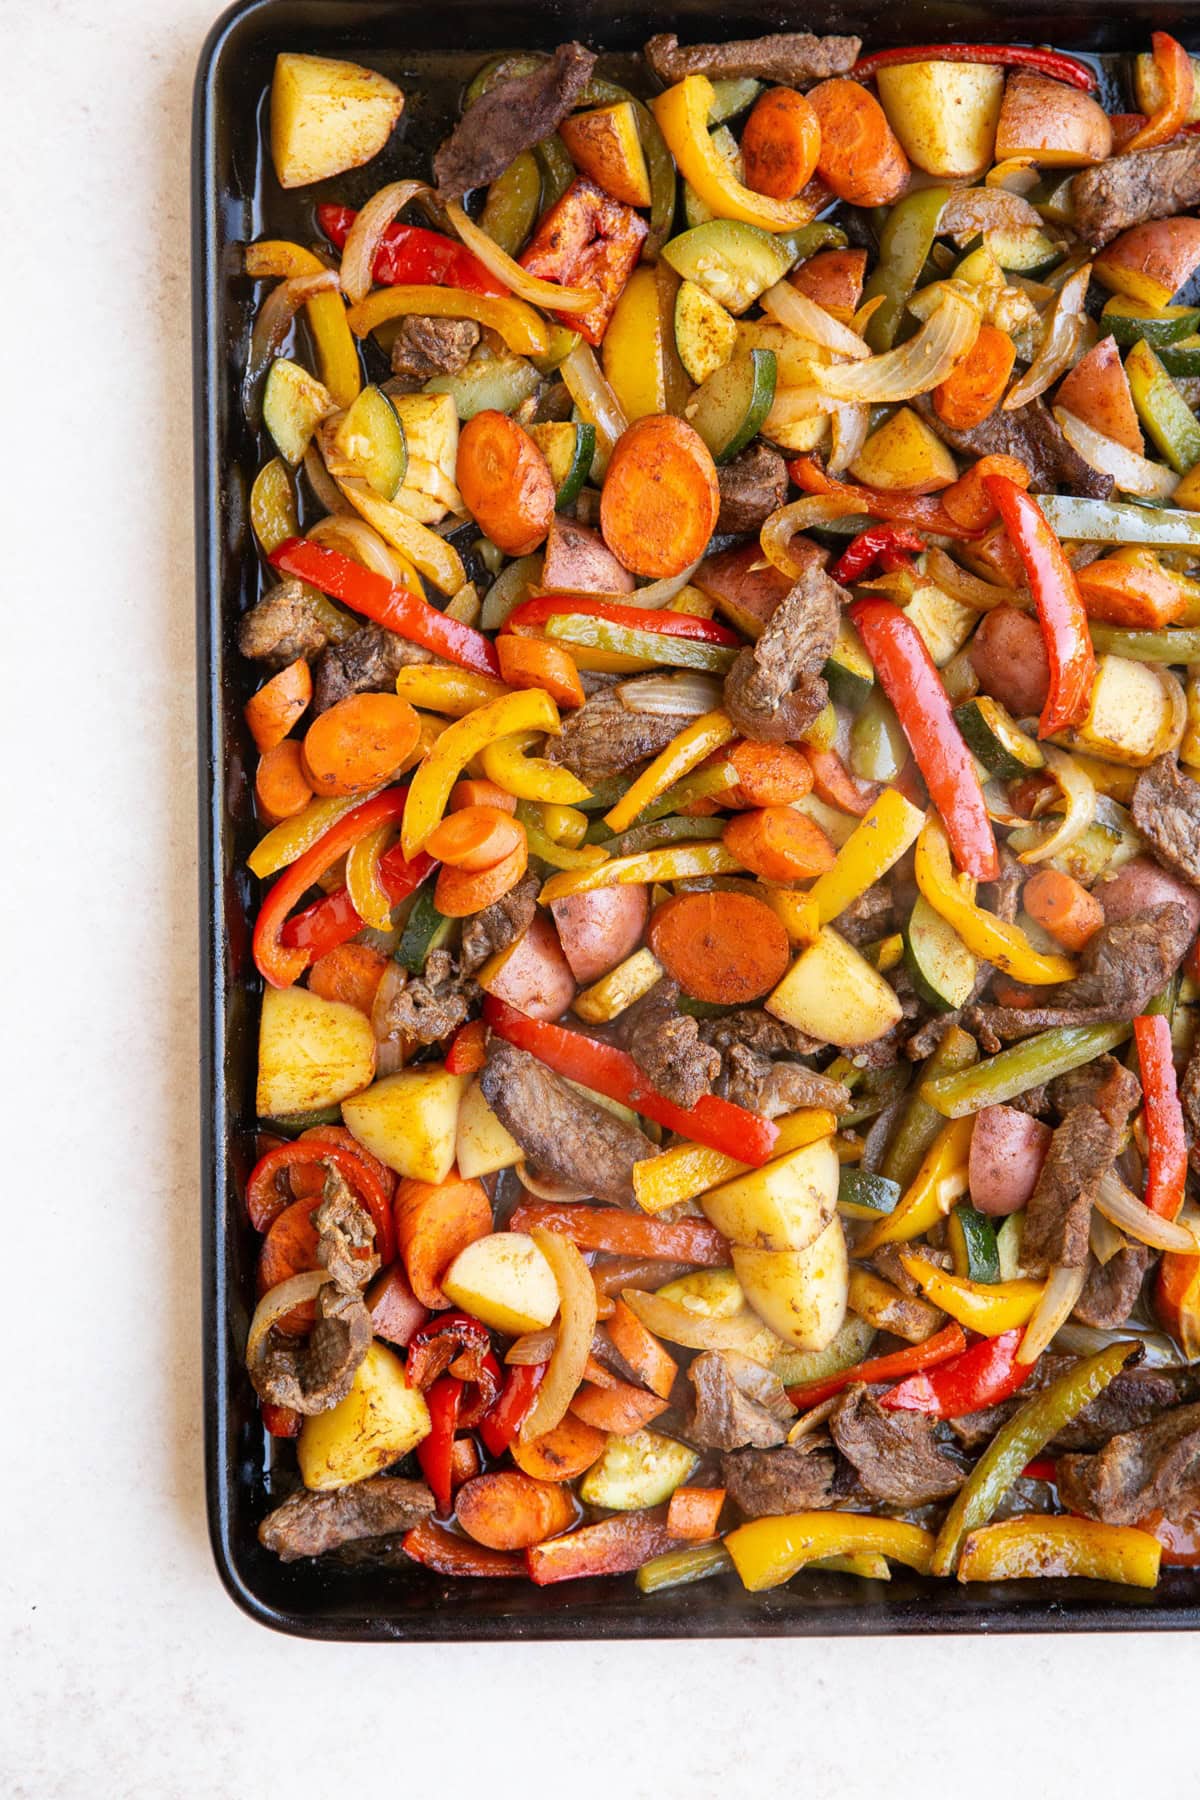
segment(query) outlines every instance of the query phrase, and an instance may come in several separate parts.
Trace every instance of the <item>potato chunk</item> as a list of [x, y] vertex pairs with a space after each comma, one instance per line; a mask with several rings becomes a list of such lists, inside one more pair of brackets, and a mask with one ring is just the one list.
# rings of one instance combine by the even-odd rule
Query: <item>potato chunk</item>
[[337, 1488], [378, 1473], [413, 1449], [430, 1431], [430, 1418], [423, 1394], [408, 1386], [403, 1363], [396, 1353], [377, 1340], [371, 1344], [356, 1373], [350, 1392], [331, 1410], [304, 1418], [297, 1446], [298, 1462], [305, 1487], [320, 1491]]
[[271, 151], [277, 177], [284, 189], [306, 185], [366, 163], [384, 147], [404, 107], [404, 93], [379, 73], [349, 62], [304, 54], [284, 53], [277, 57], [271, 93], [270, 117]]
[[322, 998], [302, 988], [277, 989], [268, 987], [264, 993], [260, 1021], [258, 1075], [256, 1105], [261, 1117], [280, 1117], [319, 1110], [337, 1104], [369, 1085], [375, 1072], [376, 1046], [370, 1022], [357, 1008]]

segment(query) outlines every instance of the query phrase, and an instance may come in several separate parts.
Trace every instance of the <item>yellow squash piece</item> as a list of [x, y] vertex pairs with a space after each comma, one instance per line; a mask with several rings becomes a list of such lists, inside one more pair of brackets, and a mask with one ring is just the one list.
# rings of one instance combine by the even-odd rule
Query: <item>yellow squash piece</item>
[[572, 1010], [588, 1023], [606, 1023], [618, 1016], [653, 987], [664, 973], [662, 967], [649, 949], [643, 946], [592, 985], [580, 992], [572, 1003]]

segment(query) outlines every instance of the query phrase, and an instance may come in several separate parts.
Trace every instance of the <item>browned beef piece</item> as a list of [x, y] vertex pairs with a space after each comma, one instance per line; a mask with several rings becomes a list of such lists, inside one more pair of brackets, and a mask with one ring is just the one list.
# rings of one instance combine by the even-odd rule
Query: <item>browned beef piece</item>
[[374, 1020], [377, 1038], [404, 1038], [426, 1045], [441, 1041], [466, 1021], [480, 994], [476, 983], [458, 970], [452, 955], [447, 949], [433, 949], [427, 956], [423, 974], [411, 978], [401, 986], [397, 986], [383, 1009], [377, 1006]]
[[1102, 248], [1122, 232], [1140, 222], [1170, 217], [1200, 203], [1200, 141], [1192, 137], [1160, 147], [1131, 152], [1080, 172], [1071, 180], [1072, 223], [1079, 236], [1093, 248]]
[[1057, 1481], [1061, 1501], [1070, 1511], [1111, 1524], [1134, 1526], [1156, 1510], [1180, 1519], [1200, 1508], [1200, 1403], [1176, 1408], [1154, 1422], [1115, 1436], [1096, 1455], [1065, 1455], [1058, 1460]]
[[[1172, 872], [1200, 888], [1200, 783], [1181, 771], [1173, 754], [1165, 754], [1141, 773], [1135, 785], [1131, 805], [1134, 823], [1158, 861]], [[1200, 154], [1200, 141], [1194, 146]]]
[[522, 1148], [535, 1174], [551, 1176], [599, 1199], [631, 1204], [633, 1200], [632, 1170], [634, 1163], [654, 1155], [655, 1147], [640, 1130], [584, 1098], [529, 1053], [493, 1039], [481, 1080], [484, 1097]]
[[829, 1418], [829, 1430], [838, 1449], [853, 1466], [864, 1489], [875, 1498], [908, 1507], [918, 1507], [949, 1496], [962, 1485], [966, 1472], [936, 1439], [934, 1422], [922, 1414], [884, 1411], [866, 1387], [857, 1382], [844, 1391]]
[[694, 1358], [686, 1373], [695, 1393], [692, 1408], [684, 1428], [685, 1436], [699, 1448], [729, 1451], [749, 1446], [762, 1449], [783, 1445], [788, 1431], [780, 1419], [754, 1396], [755, 1383], [774, 1383], [779, 1399], [787, 1402], [781, 1384], [766, 1370], [718, 1351], [707, 1351]]
[[325, 649], [330, 640], [328, 631], [316, 616], [311, 600], [299, 580], [286, 580], [271, 590], [239, 621], [237, 633], [238, 648], [243, 656], [265, 663], [272, 670], [278, 670], [301, 658], [310, 659]]
[[319, 714], [353, 694], [364, 692], [389, 692], [394, 690], [395, 678], [400, 669], [434, 660], [427, 650], [380, 626], [367, 623], [341, 643], [329, 645], [318, 657], [314, 672], [313, 711]]
[[437, 375], [457, 375], [465, 367], [480, 338], [480, 327], [473, 320], [411, 315], [404, 319], [392, 345], [391, 365], [394, 376], [422, 383]]
[[534, 918], [541, 878], [530, 870], [520, 882], [497, 902], [464, 920], [460, 952], [460, 967], [464, 975], [473, 975], [492, 954], [507, 948], [525, 933]]
[[973, 458], [994, 454], [1015, 456], [1031, 471], [1033, 492], [1052, 493], [1059, 489], [1082, 496], [1103, 499], [1112, 495], [1113, 479], [1094, 470], [1069, 444], [1041, 398], [1011, 412], [996, 409], [981, 425], [965, 430], [952, 429], [939, 418], [927, 396], [919, 397], [912, 403], [941, 438], [958, 453]]
[[736, 728], [745, 736], [759, 742], [781, 742], [801, 736], [825, 705], [829, 694], [820, 672], [828, 658], [836, 638], [841, 606], [851, 597], [820, 568], [811, 564], [783, 599], [755, 644], [740, 651], [724, 682], [724, 704]]
[[1083, 1324], [1100, 1329], [1115, 1329], [1125, 1324], [1138, 1300], [1145, 1274], [1155, 1255], [1147, 1246], [1131, 1243], [1115, 1253], [1105, 1265], [1090, 1256], [1086, 1281], [1072, 1316]]
[[1024, 1112], [1035, 1118], [1045, 1119], [1051, 1110], [1047, 1087], [1043, 1084], [1039, 1084], [1020, 1095], [1015, 1097], [1007, 1103], [1016, 1110]]
[[331, 1164], [326, 1167], [321, 1205], [315, 1213], [314, 1221], [318, 1234], [318, 1263], [328, 1269], [339, 1287], [346, 1290], [363, 1287], [378, 1270], [380, 1259], [374, 1252], [375, 1228], [369, 1213], [359, 1203], [341, 1172]]
[[663, 976], [647, 993], [620, 1016], [619, 1039], [655, 1088], [678, 1105], [690, 1109], [711, 1087], [721, 1068], [721, 1053], [700, 1041], [698, 1020], [679, 1012], [680, 985], [670, 976]]
[[[1051, 1446], [1054, 1450], [1092, 1450], [1100, 1448], [1115, 1433], [1128, 1431], [1152, 1421], [1185, 1397], [1183, 1372], [1139, 1367], [1121, 1371], [1104, 1391], [1058, 1433]], [[969, 1414], [952, 1422], [952, 1428], [965, 1449], [972, 1452], [979, 1450], [1031, 1395], [1074, 1364], [1075, 1358], [1046, 1353], [1034, 1368], [1018, 1396], [998, 1405]]]
[[946, 1013], [934, 1014], [920, 1024], [904, 1041], [904, 1056], [912, 1062], [923, 1061], [937, 1049], [946, 1033], [959, 1022], [962, 1015], [960, 1009]]
[[1054, 1266], [1081, 1267], [1087, 1263], [1091, 1212], [1096, 1185], [1113, 1164], [1119, 1147], [1119, 1133], [1095, 1107], [1083, 1103], [1073, 1108], [1053, 1134], [1047, 1155], [1028, 1205], [1021, 1252], [1024, 1265], [1032, 1269]]
[[743, 1007], [717, 1018], [702, 1022], [701, 1034], [705, 1041], [724, 1051], [734, 1044], [741, 1044], [769, 1056], [810, 1054], [823, 1047], [819, 1041], [778, 1019], [761, 1007]]
[[564, 765], [584, 783], [594, 783], [619, 775], [659, 753], [689, 722], [681, 716], [638, 713], [625, 708], [609, 687], [595, 694], [565, 720], [561, 734], [549, 741], [546, 753], [550, 761]]
[[433, 170], [441, 198], [456, 199], [472, 188], [489, 183], [504, 172], [520, 152], [527, 150], [556, 129], [575, 104], [591, 76], [596, 57], [577, 41], [558, 46], [550, 60], [529, 74], [501, 82], [473, 104], [433, 157]]
[[1200, 1041], [1192, 1050], [1180, 1084], [1180, 1097], [1184, 1112], [1185, 1122], [1191, 1142], [1190, 1157], [1193, 1168], [1200, 1172]]
[[1141, 1088], [1137, 1076], [1113, 1056], [1105, 1054], [1077, 1069], [1056, 1078], [1049, 1084], [1048, 1097], [1057, 1111], [1064, 1116], [1081, 1103], [1093, 1106], [1114, 1126], [1122, 1129], [1141, 1103]]
[[721, 1459], [722, 1480], [728, 1496], [747, 1519], [834, 1507], [852, 1485], [839, 1470], [834, 1450], [807, 1436], [795, 1444], [772, 1449], [748, 1449], [725, 1454]]
[[718, 534], [735, 534], [758, 533], [766, 519], [783, 505], [787, 494], [788, 479], [784, 459], [775, 448], [759, 440], [729, 462], [718, 468], [720, 507], [716, 529]]
[[412, 1528], [434, 1511], [433, 1496], [423, 1482], [376, 1475], [330, 1492], [297, 1491], [263, 1520], [258, 1529], [259, 1542], [286, 1562], [321, 1555], [351, 1542], [396, 1536]]
[[[923, 1290], [904, 1266], [901, 1257], [909, 1252], [905, 1244], [888, 1244], [875, 1251], [870, 1259], [871, 1266], [903, 1295], [913, 1299], [921, 1298]], [[950, 1252], [922, 1246], [920, 1253], [921, 1259], [947, 1272], [953, 1269], [953, 1259]]]
[[885, 935], [891, 930], [895, 912], [894, 897], [889, 883], [885, 879], [874, 883], [836, 918], [837, 932], [857, 948]]
[[316, 1323], [307, 1339], [289, 1337], [272, 1329], [258, 1361], [249, 1371], [255, 1390], [264, 1401], [288, 1407], [308, 1417], [330, 1409], [349, 1393], [356, 1372], [373, 1338], [370, 1315], [358, 1289], [342, 1290], [333, 1281], [321, 1288], [316, 1300]]
[[807, 84], [848, 73], [858, 59], [862, 39], [851, 36], [818, 37], [807, 33], [778, 33], [754, 39], [683, 47], [672, 32], [653, 36], [643, 48], [647, 61], [665, 87], [694, 74], [703, 74], [714, 80], [750, 76], [787, 85]]
[[771, 1118], [805, 1107], [828, 1107], [834, 1110], [847, 1110], [851, 1096], [845, 1085], [795, 1062], [776, 1060], [745, 1045], [733, 1044], [724, 1052], [717, 1090], [734, 1103]]

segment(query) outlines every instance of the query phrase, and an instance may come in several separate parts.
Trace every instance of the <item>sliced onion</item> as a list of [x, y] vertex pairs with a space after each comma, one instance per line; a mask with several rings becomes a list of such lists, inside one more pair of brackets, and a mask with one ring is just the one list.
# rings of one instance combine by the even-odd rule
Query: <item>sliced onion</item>
[[676, 675], [652, 674], [621, 683], [614, 690], [622, 706], [629, 711], [648, 715], [699, 718], [721, 706], [722, 684], [714, 677], [695, 671], [687, 671]]
[[1088, 262], [1071, 272], [1059, 290], [1045, 337], [1034, 361], [1004, 399], [1001, 409], [1012, 411], [1024, 406], [1041, 394], [1071, 367], [1083, 328], [1084, 306], [1092, 265]]
[[1056, 1266], [1046, 1283], [1041, 1297], [1027, 1326], [1016, 1356], [1017, 1362], [1031, 1365], [1036, 1361], [1071, 1314], [1081, 1294], [1086, 1278], [1086, 1264], [1073, 1268]]
[[753, 1350], [762, 1348], [765, 1329], [761, 1321], [747, 1307], [731, 1318], [707, 1318], [659, 1295], [632, 1289], [624, 1289], [621, 1297], [646, 1327], [657, 1335], [685, 1348], [701, 1350], [737, 1350], [757, 1361]]
[[516, 295], [532, 305], [549, 308], [557, 312], [583, 313], [595, 306], [601, 297], [596, 289], [559, 286], [531, 274], [509, 256], [481, 229], [473, 223], [460, 205], [452, 200], [446, 207], [447, 215], [462, 241], [485, 267]]
[[975, 305], [949, 290], [915, 335], [900, 347], [855, 364], [815, 365], [811, 374], [814, 384], [834, 398], [865, 403], [904, 401], [931, 390], [945, 379], [973, 347], [981, 325], [981, 316]]
[[1061, 823], [1050, 836], [1021, 854], [1019, 860], [1023, 863], [1037, 863], [1062, 852], [1088, 829], [1095, 815], [1097, 800], [1095, 786], [1090, 778], [1068, 753], [1050, 744], [1043, 745], [1046, 762], [1057, 783], [1066, 805]]
[[525, 1164], [521, 1162], [517, 1171], [523, 1186], [539, 1199], [555, 1203], [569, 1203], [585, 1198], [586, 1190], [549, 1176], [532, 1176]]
[[[976, 235], [991, 230], [1014, 233], [1030, 230], [1041, 231], [1043, 221], [1035, 208], [1017, 192], [998, 184], [962, 189], [951, 194], [942, 211], [938, 226], [939, 234], [949, 235], [964, 242]], [[1037, 180], [1036, 171], [1032, 171], [1034, 186]]]
[[318, 503], [332, 516], [355, 517], [354, 510], [330, 475], [315, 443], [310, 443], [304, 454], [303, 465], [304, 471]]
[[1173, 1221], [1153, 1212], [1125, 1186], [1114, 1170], [1109, 1170], [1097, 1185], [1094, 1204], [1109, 1220], [1129, 1237], [1156, 1249], [1195, 1254], [1200, 1252], [1200, 1233], [1195, 1222], [1186, 1223], [1182, 1218]]
[[1055, 407], [1054, 417], [1068, 442], [1096, 470], [1112, 476], [1117, 487], [1126, 493], [1145, 498], [1169, 500], [1174, 493], [1180, 477], [1164, 465], [1155, 463], [1101, 433], [1065, 408]]
[[386, 230], [405, 206], [419, 194], [428, 191], [428, 184], [415, 180], [396, 181], [377, 191], [357, 213], [345, 241], [340, 268], [340, 286], [353, 305], [366, 297], [372, 285], [375, 260]]
[[261, 1349], [271, 1328], [295, 1307], [312, 1300], [324, 1285], [334, 1278], [327, 1268], [297, 1274], [278, 1284], [261, 1297], [253, 1315], [248, 1334], [245, 1357], [247, 1367], [254, 1369], [258, 1363]]
[[1027, 594], [994, 585], [969, 573], [943, 550], [931, 545], [924, 554], [925, 572], [930, 580], [951, 597], [976, 610], [987, 611], [1002, 604], [1027, 609], [1032, 603]]
[[606, 456], [627, 428], [628, 423], [615, 394], [602, 373], [591, 346], [581, 340], [563, 360], [559, 367], [559, 372], [575, 403], [586, 420], [594, 425], [603, 450]]
[[336, 271], [323, 269], [318, 272], [289, 278], [278, 283], [267, 296], [258, 313], [252, 336], [245, 376], [246, 391], [253, 387], [281, 346], [296, 314], [307, 301], [320, 293], [336, 289], [338, 284]]
[[827, 474], [839, 477], [857, 457], [868, 437], [870, 426], [870, 408], [864, 404], [839, 403], [832, 410], [832, 445], [826, 464]]
[[586, 1263], [576, 1246], [567, 1237], [535, 1226], [531, 1234], [552, 1269], [558, 1289], [560, 1302], [556, 1342], [532, 1409], [521, 1426], [521, 1437], [527, 1441], [545, 1434], [561, 1422], [583, 1378], [597, 1322], [597, 1294]]
[[862, 338], [835, 318], [825, 309], [784, 279], [761, 295], [760, 304], [770, 318], [798, 336], [855, 361], [868, 361], [872, 353]]
[[[678, 595], [688, 583], [704, 558], [697, 558], [689, 567], [676, 576], [664, 578], [636, 589], [632, 592], [611, 595], [612, 600], [620, 604], [649, 610], [662, 608]], [[597, 594], [596, 598], [607, 598]]]
[[799, 562], [792, 550], [792, 541], [796, 536], [843, 517], [861, 512], [861, 502], [850, 495], [812, 495], [790, 503], [769, 516], [760, 530], [760, 543], [764, 556], [771, 565], [794, 581], [802, 575], [811, 562], [816, 547], [806, 543], [807, 556]]
[[412, 586], [412, 575], [402, 567], [397, 555], [370, 525], [353, 513], [320, 519], [306, 534], [308, 539], [327, 548], [338, 550], [395, 584]]
[[517, 1366], [533, 1366], [547, 1362], [552, 1354], [557, 1341], [557, 1327], [551, 1326], [528, 1332], [514, 1340], [505, 1355], [504, 1360], [506, 1364]]
[[1172, 1340], [1164, 1332], [1127, 1325], [1117, 1330], [1104, 1330], [1072, 1321], [1063, 1325], [1057, 1335], [1054, 1348], [1067, 1354], [1078, 1356], [1090, 1356], [1106, 1349], [1117, 1343], [1140, 1343], [1145, 1349], [1144, 1366], [1163, 1367], [1180, 1367], [1187, 1361]]
[[985, 177], [985, 185], [989, 188], [1003, 189], [1014, 195], [1023, 196], [1037, 186], [1040, 179], [1039, 171], [1034, 163], [1020, 158], [1009, 158], [993, 167]]
[[818, 414], [834, 416], [848, 404], [838, 401], [810, 383], [806, 385], [790, 385], [777, 388], [769, 412], [762, 428], [764, 435], [770, 438], [799, 423], [805, 423]]
[[825, 1423], [842, 1399], [840, 1392], [802, 1413], [790, 1429], [787, 1436], [787, 1444], [793, 1445]]
[[1105, 1266], [1128, 1245], [1125, 1236], [1102, 1214], [1093, 1207], [1089, 1227], [1089, 1248], [1099, 1264]]

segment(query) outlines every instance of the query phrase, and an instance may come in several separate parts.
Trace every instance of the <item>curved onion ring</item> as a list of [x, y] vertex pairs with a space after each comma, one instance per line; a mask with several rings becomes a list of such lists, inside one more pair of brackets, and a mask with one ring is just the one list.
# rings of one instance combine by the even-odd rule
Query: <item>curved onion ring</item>
[[276, 1285], [260, 1298], [253, 1315], [248, 1334], [245, 1356], [246, 1366], [251, 1369], [257, 1367], [262, 1348], [269, 1331], [276, 1323], [295, 1307], [313, 1299], [324, 1285], [333, 1279], [329, 1271], [324, 1268], [297, 1274]]
[[721, 705], [722, 684], [711, 676], [695, 671], [686, 671], [679, 674], [651, 674], [621, 683], [613, 690], [625, 710], [641, 714], [698, 719]]
[[941, 548], [930, 545], [925, 554], [925, 566], [928, 577], [949, 596], [976, 610], [987, 611], [997, 606], [1008, 605], [1027, 610], [1033, 605], [1028, 593], [1001, 587], [970, 574]]
[[1101, 433], [1074, 414], [1061, 407], [1054, 407], [1054, 417], [1068, 442], [1092, 467], [1113, 477], [1117, 487], [1127, 493], [1141, 497], [1168, 500], [1173, 494], [1180, 478], [1165, 465], [1157, 464]]
[[1019, 860], [1024, 864], [1037, 863], [1062, 852], [1088, 829], [1094, 818], [1097, 801], [1096, 790], [1091, 779], [1069, 754], [1051, 744], [1044, 744], [1043, 750], [1047, 764], [1057, 783], [1066, 803], [1066, 808], [1060, 824], [1045, 840], [1021, 854]]
[[[664, 578], [628, 593], [613, 594], [610, 599], [619, 604], [649, 610], [660, 609], [677, 596], [688, 583], [704, 558], [698, 558], [686, 569], [676, 576]], [[604, 599], [610, 597], [598, 593], [595, 598]]]
[[760, 543], [763, 554], [774, 567], [794, 581], [802, 575], [810, 559], [799, 562], [792, 553], [791, 542], [795, 536], [820, 527], [832, 520], [861, 513], [861, 503], [850, 495], [809, 495], [782, 507], [768, 517], [760, 530]]
[[340, 268], [340, 286], [352, 304], [359, 303], [371, 289], [375, 259], [387, 228], [406, 205], [418, 195], [429, 191], [428, 184], [415, 180], [392, 182], [376, 192], [358, 212], [345, 240]]
[[315, 443], [310, 443], [304, 454], [303, 466], [305, 474], [316, 498], [329, 515], [341, 517], [355, 517], [354, 510], [339, 489], [326, 468], [320, 452]]
[[1127, 1188], [1114, 1171], [1109, 1170], [1097, 1185], [1094, 1204], [1112, 1224], [1128, 1236], [1157, 1249], [1196, 1254], [1200, 1249], [1200, 1220], [1170, 1220], [1153, 1212]]
[[766, 1327], [747, 1307], [731, 1318], [707, 1318], [659, 1295], [639, 1290], [625, 1289], [621, 1297], [644, 1325], [654, 1333], [686, 1348], [696, 1349], [737, 1350], [755, 1360], [753, 1353], [755, 1346], [761, 1351]]
[[402, 566], [397, 553], [391, 549], [373, 528], [355, 514], [347, 513], [325, 518], [317, 522], [306, 534], [308, 539], [325, 547], [338, 550], [395, 584], [413, 587], [413, 574]]
[[975, 306], [952, 290], [945, 293], [929, 317], [912, 338], [899, 347], [858, 363], [813, 366], [812, 383], [835, 399], [868, 403], [880, 403], [909, 400], [932, 389], [945, 379], [973, 347], [981, 326], [981, 315]]
[[535, 1366], [548, 1361], [557, 1343], [557, 1326], [553, 1325], [528, 1332], [514, 1340], [505, 1354], [504, 1361], [507, 1365], [520, 1366]]
[[869, 433], [870, 409], [865, 405], [839, 403], [832, 411], [832, 446], [826, 462], [826, 472], [832, 476], [841, 476], [860, 452]]
[[1075, 1267], [1056, 1266], [1045, 1284], [1042, 1295], [1028, 1324], [1017, 1352], [1017, 1362], [1031, 1366], [1036, 1361], [1071, 1314], [1081, 1294], [1086, 1278], [1086, 1264]]
[[488, 235], [475, 225], [457, 202], [451, 201], [446, 205], [446, 213], [462, 241], [488, 270], [527, 303], [561, 312], [580, 313], [589, 311], [601, 297], [596, 289], [559, 286], [531, 274], [509, 256]]
[[1093, 1207], [1089, 1228], [1089, 1250], [1103, 1267], [1122, 1250], [1128, 1247], [1128, 1239], [1101, 1213]]
[[555, 1203], [564, 1203], [577, 1201], [585, 1196], [585, 1191], [567, 1183], [547, 1178], [531, 1176], [526, 1165], [523, 1163], [518, 1165], [517, 1172], [524, 1187], [539, 1199]]
[[245, 376], [246, 391], [252, 388], [278, 351], [297, 312], [308, 300], [320, 293], [336, 289], [338, 282], [336, 271], [323, 269], [318, 273], [295, 276], [282, 281], [269, 293], [259, 311], [253, 331]]
[[1061, 1328], [1056, 1339], [1055, 1348], [1069, 1354], [1080, 1356], [1091, 1355], [1119, 1342], [1143, 1344], [1146, 1367], [1176, 1367], [1184, 1365], [1185, 1359], [1171, 1339], [1163, 1332], [1127, 1324], [1118, 1330], [1104, 1330], [1070, 1321]]
[[1033, 362], [1004, 399], [1001, 410], [1013, 411], [1027, 404], [1048, 389], [1071, 365], [1079, 345], [1084, 323], [1084, 304], [1093, 266], [1088, 262], [1070, 273], [1059, 290], [1044, 341]]
[[559, 1291], [559, 1309], [556, 1342], [532, 1408], [520, 1427], [522, 1440], [529, 1441], [553, 1429], [563, 1418], [583, 1379], [597, 1323], [598, 1296], [588, 1268], [579, 1250], [568, 1237], [534, 1226], [531, 1235], [549, 1264]]
[[591, 347], [581, 340], [563, 360], [558, 371], [584, 418], [593, 424], [605, 454], [609, 453], [629, 424], [614, 392], [604, 377]]
[[765, 313], [778, 324], [798, 336], [855, 361], [868, 361], [872, 354], [867, 344], [856, 333], [833, 317], [828, 311], [784, 279], [763, 293], [759, 301]]

